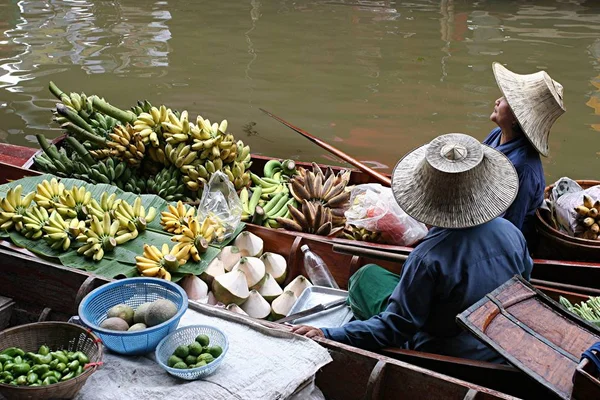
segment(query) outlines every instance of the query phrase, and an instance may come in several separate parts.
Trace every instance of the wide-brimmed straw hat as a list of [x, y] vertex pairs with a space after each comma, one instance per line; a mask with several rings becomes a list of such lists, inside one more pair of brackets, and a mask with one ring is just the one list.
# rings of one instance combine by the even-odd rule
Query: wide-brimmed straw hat
[[473, 137], [460, 133], [450, 133], [435, 138], [430, 143], [417, 148], [406, 155], [395, 166], [392, 177], [392, 191], [400, 207], [409, 215], [419, 221], [429, 225], [446, 228], [465, 228], [480, 225], [501, 215], [513, 203], [518, 191], [518, 177], [514, 166], [504, 154], [481, 143]]
[[494, 62], [492, 66], [497, 84], [526, 136], [540, 154], [547, 156], [549, 151], [548, 140], [550, 129], [556, 120], [566, 111], [563, 101], [563, 86], [554, 80], [544, 71], [523, 75], [512, 72], [498, 62]]

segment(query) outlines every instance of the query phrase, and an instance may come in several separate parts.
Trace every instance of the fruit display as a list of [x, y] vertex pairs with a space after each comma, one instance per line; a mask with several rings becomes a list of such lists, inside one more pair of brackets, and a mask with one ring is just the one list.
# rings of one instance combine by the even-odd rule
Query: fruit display
[[202, 367], [214, 361], [224, 352], [220, 345], [211, 345], [209, 335], [201, 334], [196, 337], [194, 342], [188, 345], [181, 345], [177, 347], [167, 361], [167, 365], [171, 368], [180, 369], [190, 369]]
[[35, 191], [23, 195], [23, 185], [18, 185], [8, 190], [5, 197], [0, 199], [0, 228], [6, 231], [13, 230], [32, 240], [44, 239], [52, 249], [66, 251], [75, 247], [78, 254], [96, 261], [101, 261], [106, 252], [110, 252], [116, 247], [136, 238], [141, 230], [155, 217], [156, 211], [152, 206], [147, 213], [138, 196], [134, 201], [133, 206], [104, 192], [99, 202], [92, 198], [91, 193], [84, 187], [73, 186], [68, 189], [55, 178], [49, 180], [45, 180], [38, 184]]
[[581, 233], [577, 233], [575, 236], [585, 239], [594, 240], [598, 240], [600, 231], [600, 200], [594, 201], [589, 195], [585, 194], [583, 196], [583, 203], [575, 208], [578, 218], [578, 223], [582, 229], [581, 228]]
[[301, 275], [297, 277], [286, 286], [282, 286], [287, 276], [287, 262], [284, 256], [270, 252], [264, 252], [263, 239], [250, 232], [245, 231], [240, 233], [230, 245], [224, 247], [199, 278], [191, 275], [185, 278], [181, 284], [190, 299], [214, 305], [221, 303], [227, 310], [249, 316], [253, 318], [275, 320], [287, 314], [304, 289], [313, 285], [308, 279]]
[[588, 300], [579, 304], [574, 305], [565, 298], [560, 295], [559, 301], [562, 305], [570, 311], [582, 318], [588, 321], [592, 322], [600, 327], [600, 296], [594, 297], [590, 296]]
[[30, 352], [26, 352], [22, 349], [18, 347], [11, 347], [0, 351], [0, 382], [9, 385], [26, 386], [30, 387], [45, 386], [67, 381], [81, 375], [90, 361], [87, 355], [81, 351], [70, 351], [57, 349], [53, 351], [46, 345], [42, 345], [36, 353]]
[[35, 163], [39, 170], [60, 176], [77, 178], [88, 182], [112, 184], [128, 192], [156, 194], [168, 201], [194, 201], [200, 197], [203, 189], [214, 172], [221, 171], [228, 177], [238, 191], [250, 185], [251, 179], [248, 169], [251, 164], [250, 148], [227, 131], [227, 120], [213, 123], [199, 116], [192, 122], [187, 111], [178, 112], [163, 105], [156, 107], [145, 101], [141, 101], [129, 110], [121, 110], [98, 96], [64, 92], [50, 81], [50, 91], [61, 101], [54, 111], [54, 119], [67, 133], [64, 147], [58, 148], [42, 135], [36, 137], [44, 153], [35, 158]]
[[134, 310], [132, 307], [126, 304], [119, 304], [112, 307], [107, 311], [106, 318], [99, 326], [104, 329], [116, 331], [140, 331], [158, 325], [167, 321], [174, 317], [177, 313], [177, 307], [172, 301], [165, 299], [159, 299], [152, 302], [147, 302], [140, 305]]

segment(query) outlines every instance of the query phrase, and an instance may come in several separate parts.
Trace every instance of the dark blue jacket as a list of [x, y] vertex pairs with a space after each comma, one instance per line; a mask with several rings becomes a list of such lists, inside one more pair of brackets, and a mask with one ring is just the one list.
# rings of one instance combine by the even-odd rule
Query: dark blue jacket
[[536, 241], [535, 226], [535, 211], [542, 205], [545, 186], [545, 180], [543, 168], [539, 154], [524, 135], [500, 145], [501, 129], [496, 127], [488, 136], [483, 143], [505, 154], [514, 165], [519, 179], [519, 190], [515, 200], [508, 209], [503, 217], [511, 222], [522, 231], [529, 245], [530, 250], [534, 250]]
[[400, 347], [433, 353], [502, 363], [503, 358], [456, 324], [456, 316], [517, 274], [529, 280], [533, 264], [523, 236], [513, 224], [502, 218], [497, 218], [487, 223], [467, 229], [452, 229], [432, 228], [422, 242], [411, 253], [404, 265], [399, 282], [392, 294], [385, 311], [365, 321], [352, 321], [340, 328], [324, 328], [323, 332], [327, 338], [368, 350], [373, 350], [387, 346]]

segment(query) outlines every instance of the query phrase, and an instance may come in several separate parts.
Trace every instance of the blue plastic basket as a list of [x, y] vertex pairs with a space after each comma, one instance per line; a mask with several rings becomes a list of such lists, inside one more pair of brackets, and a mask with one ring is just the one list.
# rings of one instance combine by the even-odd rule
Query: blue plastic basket
[[[188, 306], [188, 298], [185, 292], [179, 285], [162, 279], [138, 277], [119, 280], [102, 286], [89, 293], [80, 303], [78, 312], [82, 322], [91, 329], [102, 339], [104, 345], [113, 352], [128, 355], [141, 355], [153, 351], [162, 339], [177, 328], [179, 321]], [[126, 304], [135, 309], [141, 304], [154, 301], [159, 299], [166, 299], [171, 301], [177, 306], [178, 312], [173, 318], [161, 324], [138, 331], [127, 332], [107, 330], [98, 326], [107, 318], [106, 313], [112, 307], [119, 304]]]
[[[176, 377], [187, 380], [195, 380], [209, 375], [215, 371], [221, 364], [228, 350], [228, 341], [226, 336], [220, 329], [206, 325], [191, 325], [179, 329], [169, 335], [162, 340], [157, 347], [155, 353], [156, 359], [160, 366], [170, 374]], [[168, 360], [178, 346], [191, 344], [199, 334], [205, 334], [210, 338], [209, 346], [215, 345], [219, 345], [223, 351], [221, 355], [206, 365], [201, 367], [189, 369], [178, 369], [172, 368], [167, 365]]]

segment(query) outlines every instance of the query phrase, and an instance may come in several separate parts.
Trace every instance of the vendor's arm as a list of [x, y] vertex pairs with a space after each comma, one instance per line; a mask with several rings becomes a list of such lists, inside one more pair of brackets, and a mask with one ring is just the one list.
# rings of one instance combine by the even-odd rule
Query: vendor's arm
[[386, 310], [380, 314], [364, 321], [354, 321], [338, 328], [323, 328], [322, 330], [326, 338], [364, 349], [376, 349], [389, 346], [400, 346], [415, 335], [424, 325], [429, 315], [431, 301], [434, 295], [435, 287], [435, 277], [432, 271], [419, 259], [409, 257], [403, 268], [401, 278], [390, 298]]
[[510, 221], [520, 230], [522, 230], [525, 218], [536, 196], [536, 189], [535, 184], [537, 179], [533, 170], [530, 166], [524, 165], [518, 170], [519, 184], [518, 193], [516, 198], [504, 215], [504, 218]]

